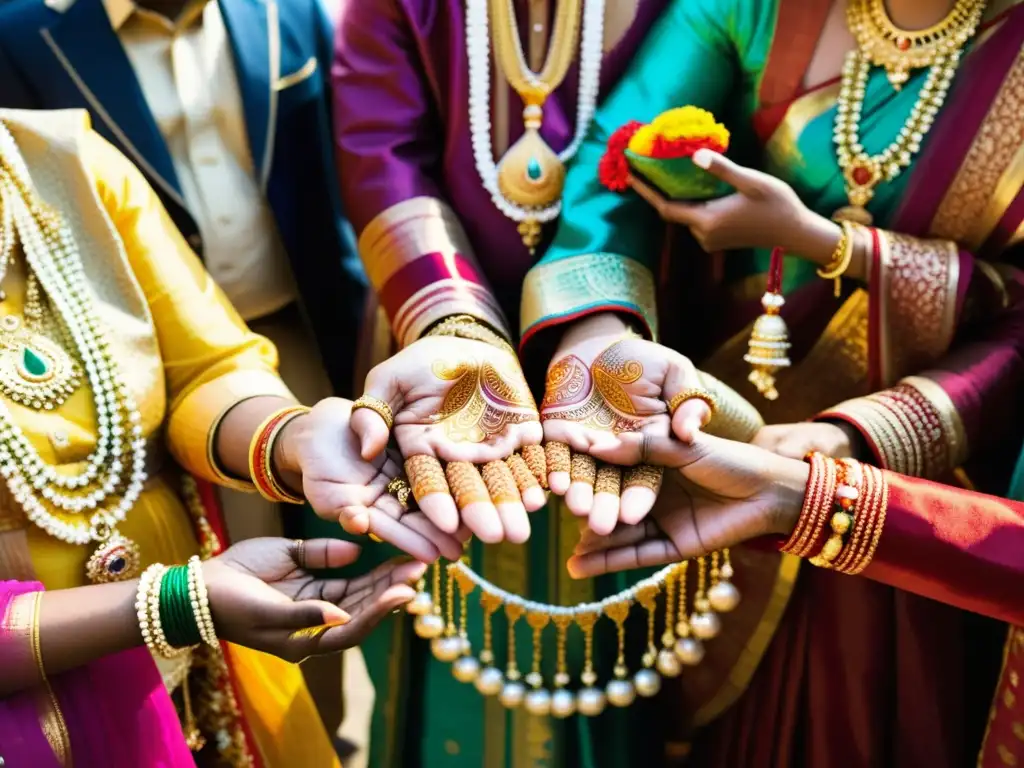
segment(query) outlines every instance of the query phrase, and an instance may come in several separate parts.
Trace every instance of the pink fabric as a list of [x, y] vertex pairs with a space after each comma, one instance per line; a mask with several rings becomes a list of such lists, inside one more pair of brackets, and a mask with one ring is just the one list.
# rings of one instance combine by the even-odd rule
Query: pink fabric
[[[196, 764], [186, 745], [176, 712], [154, 663], [145, 649], [139, 648], [102, 658], [84, 667], [51, 677], [50, 682], [59, 703], [70, 735], [72, 760], [75, 766], [103, 766], [107, 768], [191, 768]], [[61, 768], [40, 728], [37, 691], [32, 690], [0, 700], [0, 755], [10, 767]], [[18, 595], [43, 590], [41, 583], [0, 581], [0, 616], [5, 615], [11, 602]], [[10, 649], [4, 654], [3, 636], [0, 636], [0, 671], [15, 653], [21, 658], [22, 649]]]

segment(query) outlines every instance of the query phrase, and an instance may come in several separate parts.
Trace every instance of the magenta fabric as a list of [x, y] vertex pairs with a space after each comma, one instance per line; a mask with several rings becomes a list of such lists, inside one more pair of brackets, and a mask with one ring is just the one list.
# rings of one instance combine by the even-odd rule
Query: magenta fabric
[[[72, 761], [75, 766], [102, 766], [106, 768], [193, 768], [195, 762], [185, 742], [176, 711], [152, 659], [143, 647], [99, 659], [86, 666], [49, 678], [70, 735]], [[0, 754], [10, 768], [61, 768], [40, 729], [36, 690], [0, 699]], [[16, 595], [43, 590], [41, 583], [0, 581], [0, 616]], [[0, 657], [0, 671], [6, 661]]]

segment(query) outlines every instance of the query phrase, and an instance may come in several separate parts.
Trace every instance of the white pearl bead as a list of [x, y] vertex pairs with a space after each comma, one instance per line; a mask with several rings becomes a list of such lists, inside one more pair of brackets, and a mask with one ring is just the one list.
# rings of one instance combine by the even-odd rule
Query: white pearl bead
[[633, 703], [635, 699], [636, 692], [632, 682], [628, 680], [618, 679], [613, 679], [606, 685], [606, 693], [608, 702], [614, 706], [619, 707], [626, 707]]
[[452, 662], [459, 658], [461, 651], [461, 643], [458, 637], [452, 636], [450, 637], [438, 637], [433, 639], [431, 643], [431, 649], [433, 654], [439, 661], [446, 662]]
[[414, 631], [420, 637], [426, 639], [432, 639], [439, 636], [444, 632], [445, 624], [441, 616], [432, 613], [416, 617], [414, 624]]
[[479, 693], [486, 696], [496, 695], [501, 691], [504, 680], [504, 675], [498, 668], [492, 667], [487, 667], [480, 671], [475, 681], [475, 686]]
[[683, 664], [693, 666], [701, 663], [704, 657], [705, 651], [703, 644], [699, 639], [688, 637], [678, 639], [674, 647], [674, 653]]
[[526, 692], [525, 686], [521, 682], [515, 681], [507, 681], [504, 685], [499, 695], [499, 700], [502, 705], [510, 709], [518, 707], [523, 702]]
[[656, 664], [656, 668], [661, 675], [671, 678], [678, 676], [681, 672], [681, 664], [679, 658], [671, 650], [663, 649], [658, 654]]
[[696, 637], [703, 640], [714, 638], [720, 631], [721, 625], [720, 620], [716, 614], [709, 612], [695, 613], [690, 620], [691, 630]]
[[591, 717], [599, 715], [603, 712], [606, 704], [606, 700], [604, 692], [596, 688], [584, 688], [579, 691], [577, 695], [577, 704], [579, 713], [583, 715]]
[[538, 716], [547, 716], [551, 710], [552, 698], [550, 693], [546, 690], [542, 688], [538, 688], [529, 691], [526, 695], [524, 708], [531, 714]]
[[480, 673], [480, 663], [474, 656], [462, 656], [456, 660], [452, 667], [452, 673], [456, 680], [465, 683], [473, 682], [477, 678]]
[[406, 611], [410, 614], [418, 616], [427, 614], [431, 612], [433, 608], [433, 602], [432, 597], [429, 593], [421, 591], [416, 593], [415, 597], [406, 605]]
[[643, 697], [653, 697], [658, 693], [661, 687], [661, 679], [657, 672], [651, 669], [642, 669], [635, 674], [634, 679], [634, 684], [637, 694]]
[[552, 693], [551, 700], [551, 713], [555, 718], [563, 719], [568, 717], [575, 713], [576, 709], [576, 698], [572, 692], [564, 689], [557, 689]]
[[708, 599], [711, 606], [715, 611], [726, 613], [735, 609], [740, 601], [740, 594], [735, 585], [728, 581], [720, 581], [708, 590]]

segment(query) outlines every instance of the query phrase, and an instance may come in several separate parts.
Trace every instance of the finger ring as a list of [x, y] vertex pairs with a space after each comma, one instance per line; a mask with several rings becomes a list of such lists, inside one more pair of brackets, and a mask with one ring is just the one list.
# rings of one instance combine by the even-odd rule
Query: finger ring
[[602, 464], [597, 470], [596, 478], [594, 485], [595, 493], [604, 493], [619, 497], [621, 489], [622, 473], [620, 468], [616, 466]]
[[404, 512], [408, 512], [410, 508], [409, 500], [412, 495], [412, 489], [407, 479], [403, 476], [397, 476], [388, 482], [385, 490], [396, 499]]
[[409, 457], [404, 463], [406, 474], [412, 486], [414, 498], [420, 503], [425, 496], [437, 493], [449, 495], [449, 488], [445, 477], [445, 473], [439, 461], [431, 456], [421, 454]]
[[649, 458], [650, 450], [651, 436], [647, 433], [642, 433], [640, 447], [640, 464], [646, 464]]
[[679, 392], [670, 399], [667, 404], [669, 415], [673, 415], [680, 405], [685, 402], [692, 399], [699, 399], [706, 403], [713, 415], [718, 409], [717, 397], [708, 390], [701, 388], [688, 388]]
[[469, 462], [449, 462], [446, 467], [446, 474], [451, 493], [459, 510], [463, 509], [471, 504], [491, 501], [490, 495], [477, 468]]
[[391, 406], [385, 401], [370, 395], [364, 394], [353, 402], [351, 409], [353, 412], [359, 409], [368, 409], [373, 411], [378, 414], [385, 423], [388, 430], [390, 431], [394, 423], [394, 418]]
[[569, 472], [571, 468], [571, 458], [570, 449], [567, 444], [559, 442], [548, 442], [545, 446], [545, 459], [547, 468], [551, 473], [560, 472]]
[[293, 541], [295, 546], [294, 554], [294, 558], [301, 569], [306, 570], [305, 541], [301, 539], [297, 539]]
[[663, 474], [663, 468], [642, 464], [638, 466], [625, 469], [623, 477], [623, 486], [625, 490], [634, 487], [643, 487], [648, 489], [657, 494], [661, 485]]

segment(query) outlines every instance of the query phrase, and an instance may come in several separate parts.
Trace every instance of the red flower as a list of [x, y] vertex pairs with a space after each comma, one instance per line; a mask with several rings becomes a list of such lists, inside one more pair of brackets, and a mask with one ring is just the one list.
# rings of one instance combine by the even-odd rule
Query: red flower
[[707, 137], [693, 138], [682, 138], [671, 140], [659, 135], [654, 140], [650, 156], [659, 159], [670, 159], [690, 157], [699, 149], [707, 148], [719, 153], [725, 152], [725, 148], [721, 143], [712, 138]]
[[628, 188], [629, 165], [624, 153], [636, 131], [643, 127], [643, 123], [636, 121], [631, 121], [615, 131], [608, 140], [606, 152], [599, 162], [598, 173], [599, 180], [604, 186], [613, 191], [620, 192]]

